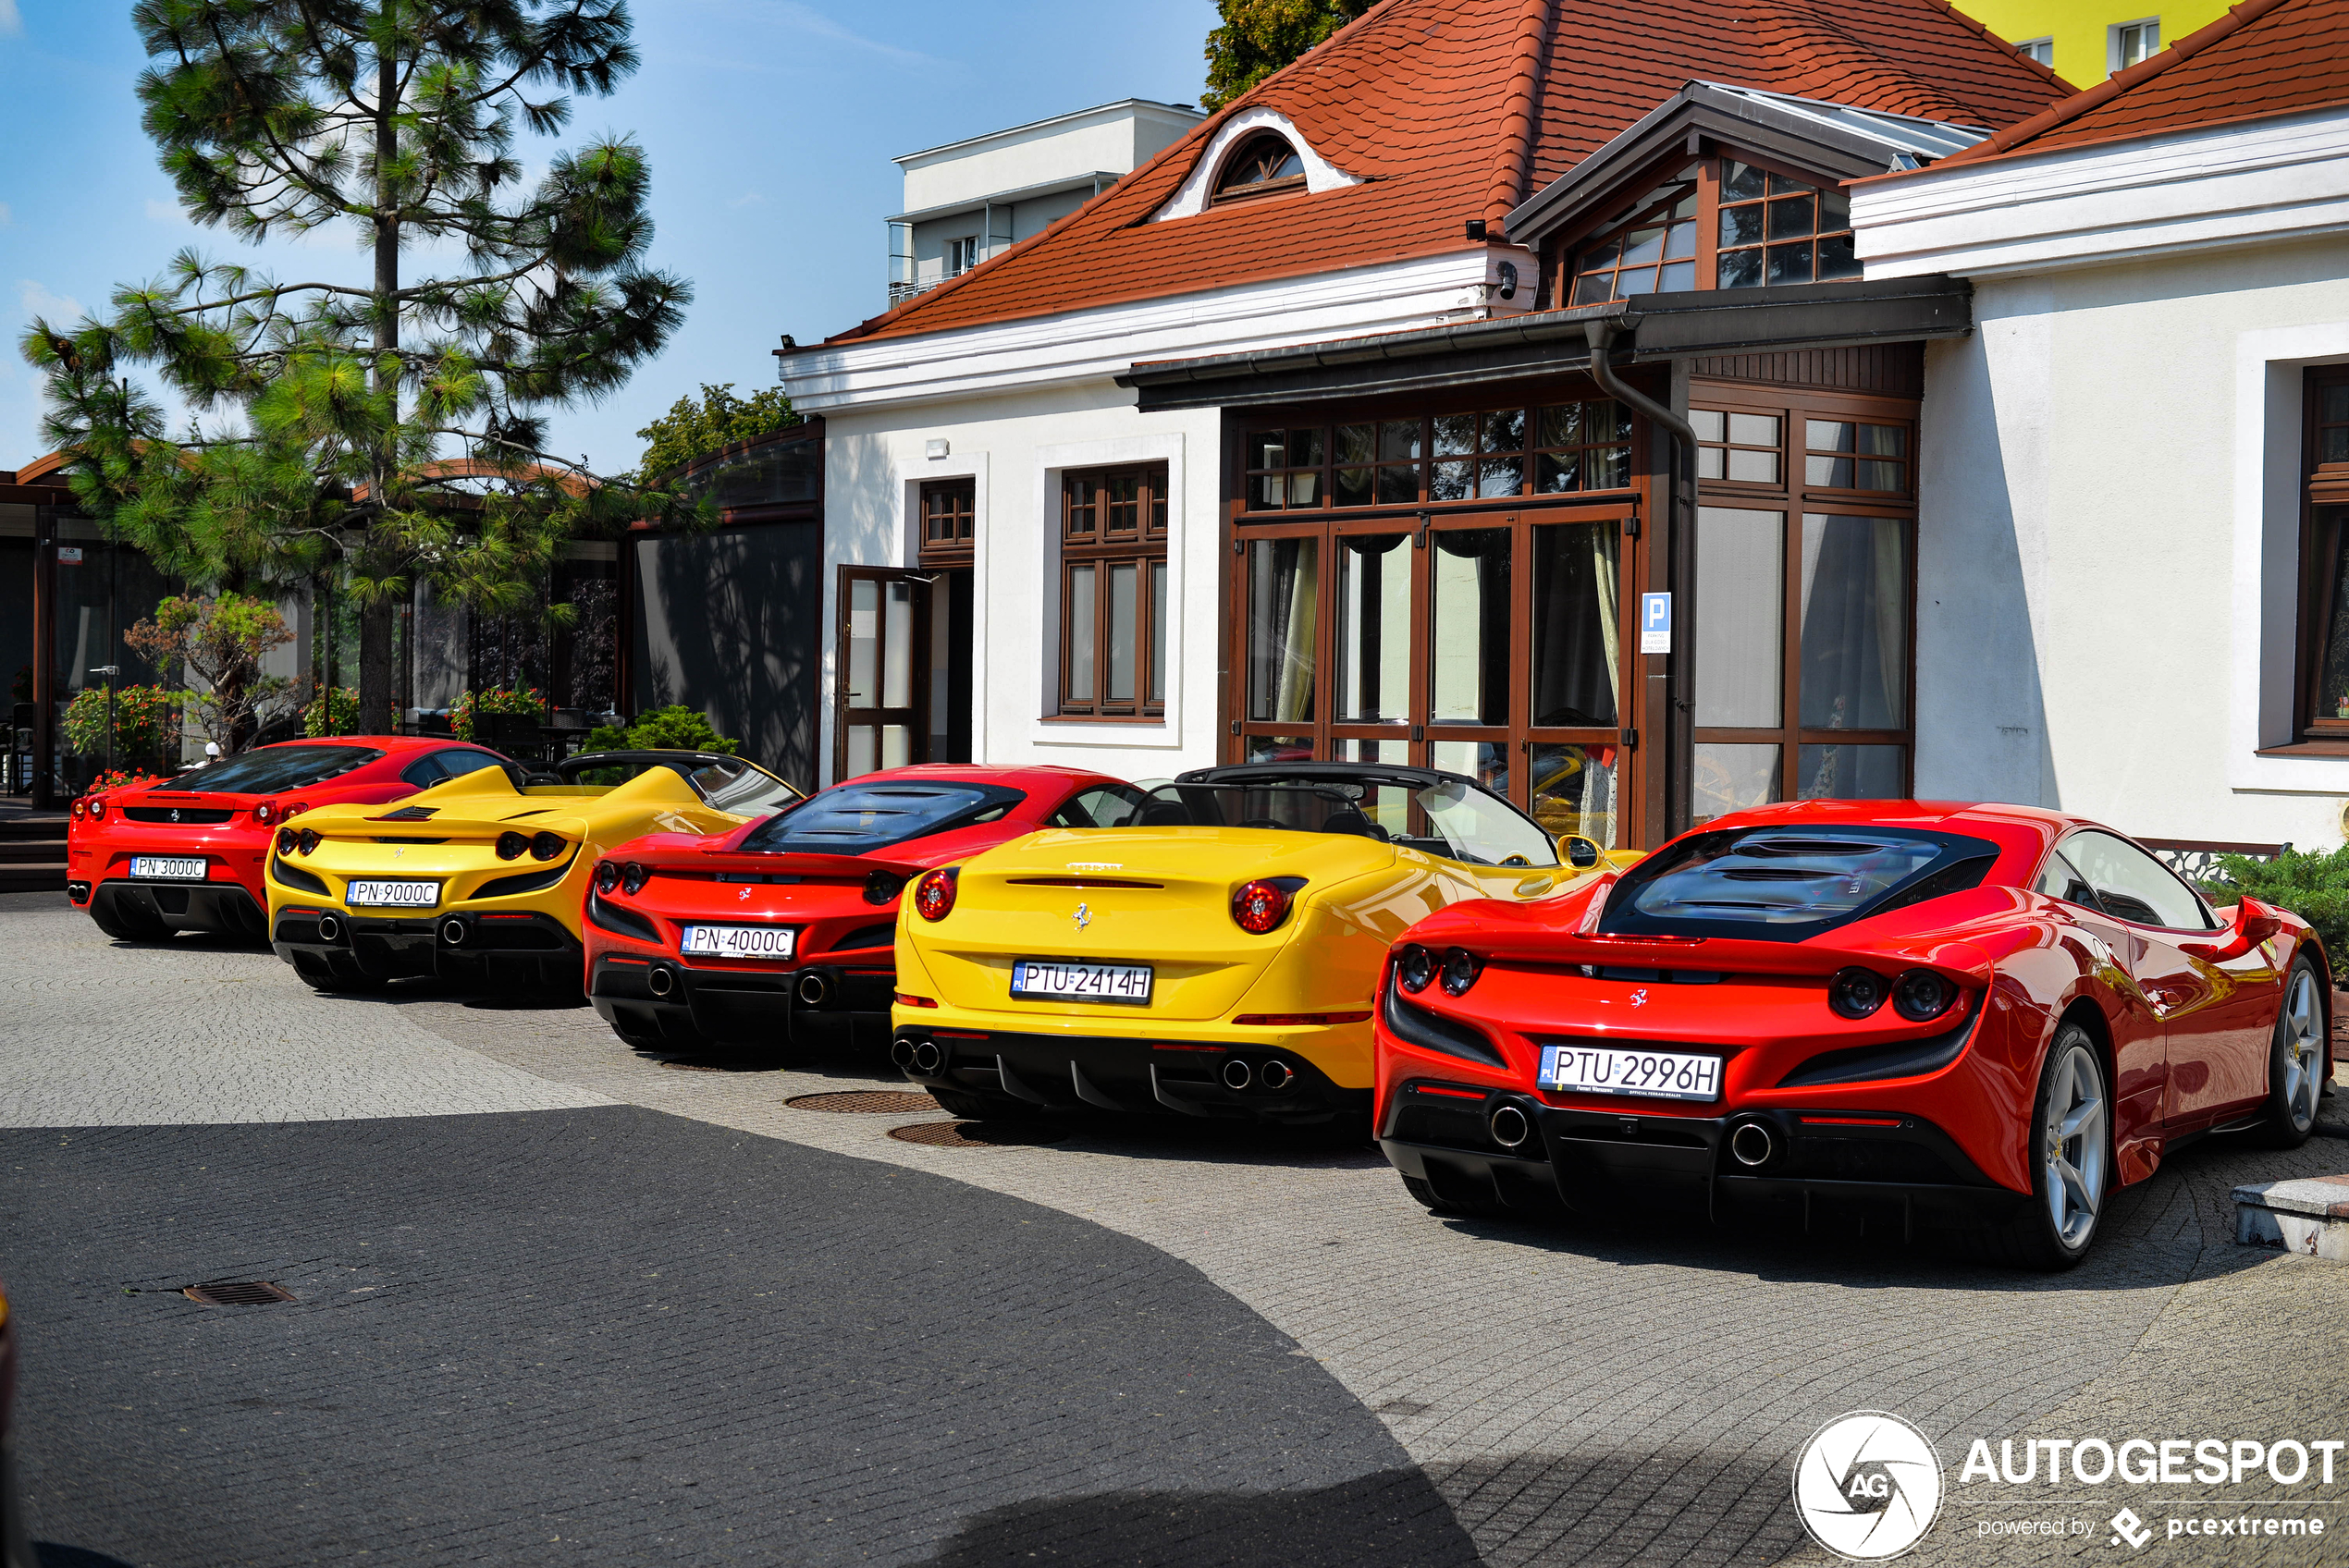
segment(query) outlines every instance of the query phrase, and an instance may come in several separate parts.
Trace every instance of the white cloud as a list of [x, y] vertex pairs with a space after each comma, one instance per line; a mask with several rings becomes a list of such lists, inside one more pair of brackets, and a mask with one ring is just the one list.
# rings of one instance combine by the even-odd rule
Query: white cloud
[[19, 285], [19, 296], [23, 314], [28, 317], [39, 315], [47, 317], [53, 325], [69, 325], [81, 319], [85, 312], [80, 301], [70, 296], [55, 293], [38, 280], [23, 279]]
[[19, 36], [23, 30], [21, 17], [16, 0], [0, 0], [0, 36], [10, 37]]
[[[929, 64], [937, 63], [932, 56], [866, 37], [853, 31], [797, 0], [780, 0], [774, 8], [785, 22], [812, 36], [854, 46], [896, 60]], [[9, 0], [0, 0], [0, 5], [9, 4]]]

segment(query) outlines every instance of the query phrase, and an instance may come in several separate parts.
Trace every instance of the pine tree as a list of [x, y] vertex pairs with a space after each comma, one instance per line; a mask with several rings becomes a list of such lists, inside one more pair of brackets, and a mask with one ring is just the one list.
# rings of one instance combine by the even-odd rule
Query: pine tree
[[[243, 590], [336, 571], [360, 606], [360, 711], [390, 710], [394, 609], [420, 577], [493, 613], [521, 608], [570, 535], [642, 513], [649, 500], [547, 448], [547, 411], [610, 393], [672, 335], [692, 295], [685, 280], [647, 267], [649, 167], [633, 140], [610, 136], [554, 154], [542, 178], [526, 184], [516, 134], [560, 132], [577, 95], [607, 96], [638, 65], [623, 0], [141, 0], [133, 13], [152, 64], [138, 81], [145, 127], [192, 218], [251, 241], [341, 226], [373, 264], [367, 276], [286, 283], [184, 251], [157, 280], [116, 291], [111, 316], [66, 330], [34, 320], [21, 348], [48, 376], [50, 440], [76, 453], [72, 480], [84, 505], [166, 569], [202, 586]], [[199, 413], [184, 436], [168, 438], [160, 403], [127, 373], [145, 369]]]

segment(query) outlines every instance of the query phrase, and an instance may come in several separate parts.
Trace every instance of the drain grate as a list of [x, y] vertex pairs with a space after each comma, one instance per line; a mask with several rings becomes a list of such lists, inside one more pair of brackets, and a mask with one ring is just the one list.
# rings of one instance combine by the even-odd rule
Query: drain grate
[[791, 1097], [784, 1102], [788, 1108], [812, 1111], [870, 1114], [914, 1114], [937, 1110], [938, 1103], [929, 1094], [896, 1091], [851, 1091], [810, 1094]]
[[1045, 1145], [1059, 1143], [1070, 1134], [1065, 1129], [1039, 1124], [953, 1121], [918, 1123], [890, 1129], [888, 1135], [894, 1140], [928, 1146], [963, 1148]]
[[180, 1292], [190, 1299], [204, 1305], [224, 1306], [272, 1305], [294, 1302], [298, 1299], [273, 1281], [224, 1281], [187, 1286]]

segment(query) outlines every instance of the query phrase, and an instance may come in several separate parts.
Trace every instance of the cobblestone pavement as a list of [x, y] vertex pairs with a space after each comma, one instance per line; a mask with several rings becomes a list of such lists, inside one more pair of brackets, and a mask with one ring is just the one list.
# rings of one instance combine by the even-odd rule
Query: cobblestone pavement
[[[2349, 1170], [2349, 1143], [2322, 1138], [2289, 1154], [2208, 1144], [2117, 1200], [2097, 1255], [2067, 1277], [2018, 1276], [1878, 1244], [1642, 1223], [1556, 1229], [1435, 1220], [1411, 1203], [1377, 1157], [1183, 1126], [1082, 1124], [1053, 1146], [946, 1150], [891, 1140], [892, 1116], [818, 1115], [783, 1103], [807, 1092], [886, 1085], [876, 1052], [842, 1048], [788, 1060], [658, 1060], [627, 1049], [584, 1008], [542, 1010], [443, 996], [419, 986], [365, 998], [314, 998], [266, 953], [120, 949], [55, 905], [0, 900], [0, 979], [71, 971], [92, 991], [142, 985], [158, 957], [237, 998], [214, 1044], [182, 1049], [114, 1121], [203, 1123], [254, 1073], [243, 1037], [272, 1062], [268, 1107], [336, 1102], [335, 1084], [396, 1100], [398, 1084], [350, 1065], [393, 1042], [440, 1071], [434, 1047], [460, 1053], [431, 1094], [485, 1096], [485, 1104], [363, 1113], [403, 1117], [476, 1108], [483, 1161], [523, 1191], [578, 1179], [577, 1132], [520, 1135], [503, 1126], [579, 1127], [636, 1109], [743, 1134], [786, 1199], [765, 1200], [756, 1231], [770, 1260], [813, 1245], [912, 1255], [941, 1244], [936, 1205], [899, 1203], [893, 1179], [826, 1183], [791, 1160], [849, 1156], [936, 1193], [987, 1194], [1072, 1231], [1044, 1232], [984, 1219], [943, 1232], [970, 1256], [1034, 1279], [1037, 1304], [1073, 1289], [1072, 1327], [1101, 1300], [1081, 1290], [1088, 1250], [1127, 1244], [1243, 1311], [1234, 1334], [1297, 1347], [1329, 1376], [1333, 1468], [1269, 1485], [1170, 1485], [1155, 1465], [1106, 1462], [1076, 1476], [985, 1440], [921, 1430], [916, 1469], [929, 1479], [996, 1465], [998, 1501], [948, 1488], [952, 1507], [860, 1519], [856, 1552], [797, 1554], [806, 1562], [1157, 1561], [1117, 1525], [1164, 1509], [1194, 1532], [1167, 1562], [1248, 1562], [1236, 1543], [1297, 1537], [1321, 1545], [1283, 1561], [1416, 1562], [1419, 1550], [1310, 1525], [1381, 1513], [1414, 1524], [1439, 1560], [1445, 1537], [1409, 1501], [1424, 1476], [1488, 1564], [1828, 1562], [1802, 1537], [1787, 1500], [1792, 1454], [1821, 1422], [1854, 1408], [1889, 1409], [1919, 1424], [1941, 1449], [1951, 1488], [1923, 1562], [2036, 1562], [2113, 1552], [2106, 1520], [2124, 1502], [2153, 1523], [2210, 1498], [2349, 1525], [2349, 1462], [2333, 1487], [2043, 1487], [1958, 1483], [1973, 1439], [2349, 1437], [2349, 1343], [2341, 1266], [2234, 1248], [2228, 1193], [2237, 1181]], [[737, 1245], [739, 1204], [656, 1210], [627, 1199], [660, 1165], [646, 1159], [592, 1185], [617, 1220], [603, 1243], [632, 1256]], [[10, 1125], [68, 1127], [89, 1091], [55, 1056], [89, 1028], [81, 1013], [0, 1027], [0, 1062], [38, 1059], [43, 1087], [6, 1099]], [[716, 1326], [661, 1364], [692, 1376], [692, 1408], [724, 1431], [757, 1429], [751, 1380], [720, 1390], [752, 1336]], [[2343, 1561], [2332, 1540], [2232, 1538], [2147, 1548], [2230, 1563]], [[893, 1432], [958, 1369], [987, 1366], [976, 1346], [941, 1354], [927, 1341], [876, 1425]], [[1205, 1423], [1197, 1439], [1246, 1471], [1264, 1453], [1290, 1454], [1297, 1430], [1256, 1417]], [[573, 1472], [560, 1465], [497, 1493], [515, 1532]], [[518, 1117], [486, 1097], [522, 1091], [514, 1080], [591, 1109]], [[2094, 1526], [2059, 1540], [1983, 1533], [1986, 1525], [2060, 1516]], [[568, 1339], [503, 1294], [504, 1332]], [[1396, 1460], [1339, 1418], [1368, 1411], [1392, 1437]], [[1038, 1329], [1023, 1344], [1035, 1365], [1058, 1366], [1058, 1334]], [[861, 1342], [825, 1313], [812, 1343]], [[8, 1276], [33, 1313], [43, 1298], [11, 1257]], [[741, 1500], [736, 1533], [779, 1512]], [[714, 1296], [686, 1321], [727, 1322]], [[424, 1175], [400, 1197], [429, 1207]], [[1112, 1312], [1111, 1342], [1136, 1332]], [[282, 1041], [315, 1042], [289, 1061]]]

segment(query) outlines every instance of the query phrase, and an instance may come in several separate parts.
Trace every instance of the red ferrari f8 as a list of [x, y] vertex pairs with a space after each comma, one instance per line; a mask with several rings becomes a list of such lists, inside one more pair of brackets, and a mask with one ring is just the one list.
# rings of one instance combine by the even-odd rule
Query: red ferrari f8
[[2065, 1268], [2085, 1256], [2114, 1191], [2147, 1177], [2184, 1143], [2211, 1133], [2257, 1132], [2286, 1146], [2307, 1137], [2330, 1069], [2328, 957], [2299, 918], [2249, 900], [2220, 912], [2138, 844], [2086, 820], [2023, 807], [1903, 802], [1803, 802], [1723, 816], [1670, 842], [1626, 872], [1539, 903], [1461, 902], [1419, 924], [1391, 949], [1377, 1019], [1377, 1126], [1384, 1151], [1418, 1200], [1441, 1212], [1600, 1211], [1630, 1197], [1678, 1199], [1715, 1215], [1774, 1208], [1802, 1222], [1956, 1231], [1987, 1255], [2031, 1267]]
[[68, 825], [68, 897], [111, 937], [154, 940], [180, 929], [199, 929], [262, 940], [268, 931], [264, 861], [272, 838], [289, 818], [328, 803], [385, 803], [480, 768], [515, 766], [501, 754], [449, 737], [349, 736], [285, 742], [254, 748], [162, 781], [128, 785], [75, 802]]
[[888, 1038], [893, 993], [895, 929], [901, 894], [908, 882], [932, 867], [950, 866], [995, 845], [1051, 827], [1090, 827], [1124, 816], [1142, 792], [1103, 775], [1055, 766], [1007, 767], [929, 764], [864, 774], [722, 836], [651, 835], [617, 848], [598, 864], [584, 923], [588, 988], [598, 1012], [633, 1045], [688, 1048], [709, 1041], [785, 1043], [810, 1018], [868, 1025], [876, 1041]]

